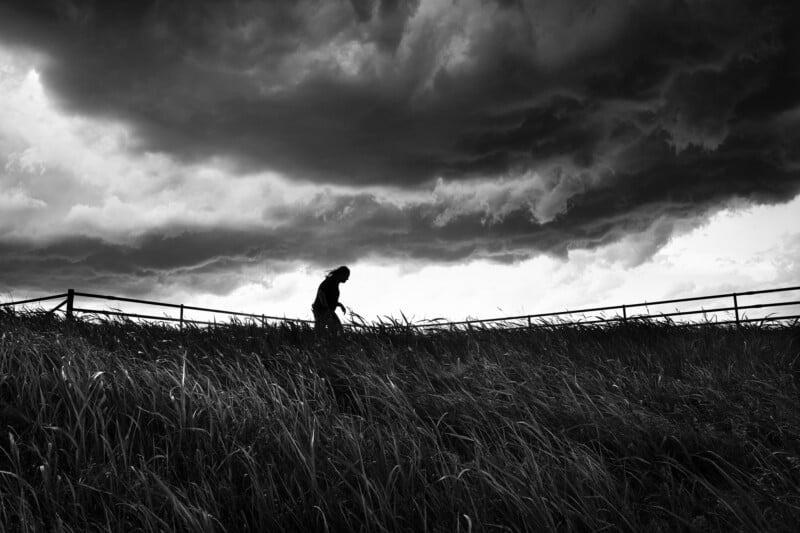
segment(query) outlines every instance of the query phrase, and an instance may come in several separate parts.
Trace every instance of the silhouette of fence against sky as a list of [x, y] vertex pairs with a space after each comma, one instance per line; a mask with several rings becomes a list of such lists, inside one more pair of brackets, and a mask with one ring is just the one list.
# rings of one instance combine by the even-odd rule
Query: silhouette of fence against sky
[[[413, 323], [391, 319], [384, 323], [352, 322], [344, 325], [353, 328], [366, 328], [394, 326], [412, 327], [419, 329], [489, 327], [508, 329], [567, 325], [608, 324], [640, 320], [670, 320], [676, 323], [705, 323], [728, 324], [797, 322], [800, 318], [800, 286], [761, 290], [727, 293], [695, 297], [671, 299], [523, 315], [454, 321], [436, 320], [425, 320]], [[28, 306], [54, 300], [63, 300], [47, 313], [63, 313], [68, 320], [76, 316], [91, 317], [103, 316], [176, 324], [181, 328], [185, 325], [216, 325], [224, 322], [216, 319], [218, 314], [227, 317], [227, 321], [236, 320], [252, 321], [263, 326], [276, 323], [313, 324], [312, 320], [242, 312], [116, 296], [80, 292], [70, 289], [64, 293], [16, 301], [0, 303], [0, 309], [19, 306]], [[86, 300], [97, 300], [135, 304], [169, 309], [174, 313], [160, 315], [109, 309], [88, 308], [76, 305]], [[666, 308], [685, 303], [710, 305], [692, 309]], [[793, 298], [764, 302], [766, 296], [786, 295], [796, 292]], [[753, 311], [770, 311], [770, 313], [753, 316]], [[206, 315], [206, 320], [201, 320], [197, 313]]]

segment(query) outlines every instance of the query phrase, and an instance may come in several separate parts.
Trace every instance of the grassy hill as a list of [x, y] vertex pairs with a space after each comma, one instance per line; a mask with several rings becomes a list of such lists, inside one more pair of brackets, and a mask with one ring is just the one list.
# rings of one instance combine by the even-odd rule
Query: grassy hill
[[180, 331], [164, 327], [120, 322], [67, 322], [42, 315], [1, 313], [0, 322], [0, 522], [9, 531], [278, 531], [282, 530], [355, 531], [792, 531], [800, 521], [800, 326], [727, 328], [711, 325], [689, 327], [637, 323], [605, 328], [562, 328], [509, 331], [439, 332], [423, 335], [407, 330], [347, 334], [335, 343], [321, 342], [309, 329], [288, 327], [260, 328], [244, 324]]

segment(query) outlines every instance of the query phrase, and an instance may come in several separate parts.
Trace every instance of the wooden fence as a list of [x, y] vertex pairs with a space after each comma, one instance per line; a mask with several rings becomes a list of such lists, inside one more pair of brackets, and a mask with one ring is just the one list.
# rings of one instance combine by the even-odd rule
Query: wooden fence
[[[751, 303], [741, 300], [757, 296], [794, 292], [800, 293], [800, 286], [719, 294], [695, 297], [652, 301], [554, 312], [480, 319], [472, 319], [452, 322], [435, 320], [412, 323], [393, 323], [373, 325], [352, 323], [346, 325], [352, 328], [368, 328], [398, 326], [418, 328], [424, 330], [435, 328], [466, 328], [479, 327], [518, 328], [545, 327], [557, 325], [604, 324], [642, 320], [683, 318], [701, 315], [701, 323], [711, 321], [717, 324], [729, 324], [791, 322], [797, 323], [800, 319], [800, 300], [796, 299]], [[185, 324], [214, 325], [217, 321], [191, 319], [185, 316], [186, 311], [221, 314], [233, 319], [251, 320], [262, 325], [275, 322], [301, 324], [312, 324], [310, 320], [249, 313], [115, 296], [80, 292], [70, 289], [65, 293], [23, 300], [0, 303], [0, 308], [5, 308], [57, 300], [64, 300], [47, 312], [64, 312], [68, 320], [78, 315], [89, 316], [123, 317], [151, 321], [175, 323], [182, 329]], [[115, 310], [85, 308], [76, 306], [76, 299], [99, 300], [132, 303], [177, 310], [178, 316], [131, 313]], [[728, 301], [708, 308], [684, 309], [652, 313], [650, 308], [667, 305], [715, 301]], [[758, 309], [786, 310], [790, 313], [775, 312], [759, 317], [748, 317], [746, 312]], [[717, 313], [728, 313], [731, 318], [720, 320], [716, 319]], [[644, 307], [645, 313], [637, 312]]]

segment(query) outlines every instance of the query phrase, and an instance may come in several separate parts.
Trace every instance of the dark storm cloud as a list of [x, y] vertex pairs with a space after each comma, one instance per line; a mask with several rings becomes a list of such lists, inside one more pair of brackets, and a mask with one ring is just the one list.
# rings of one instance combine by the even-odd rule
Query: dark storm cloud
[[[138, 128], [142, 150], [158, 150], [193, 159], [226, 154], [249, 168], [269, 168], [297, 177], [324, 182], [411, 186], [442, 175], [454, 179], [499, 175], [540, 166], [557, 155], [585, 168], [613, 155], [617, 140], [609, 127], [667, 131], [678, 150], [690, 144], [715, 149], [751, 117], [766, 122], [798, 103], [796, 12], [793, 2], [625, 2], [553, 1], [460, 3], [426, 19], [419, 2], [354, 0], [351, 4], [323, 2], [98, 2], [81, 0], [52, 2], [26, 0], [7, 2], [0, 18], [3, 38], [46, 51], [53, 59], [43, 70], [45, 85], [70, 109], [125, 118]], [[342, 48], [349, 43], [360, 48], [373, 43], [377, 50], [367, 66], [346, 76], [330, 57], [313, 58], [326, 46]], [[479, 25], [452, 15], [461, 11], [487, 19]], [[462, 63], [448, 66], [442, 56], [464, 55]], [[452, 38], [461, 36], [460, 51]]]
[[[800, 64], [799, 9], [797, 2], [699, 1], [592, 2], [588, 0], [464, 1], [433, 10], [431, 2], [362, 0], [349, 2], [19, 1], [0, 5], [0, 41], [41, 50], [48, 59], [40, 68], [46, 91], [70, 112], [120, 119], [134, 127], [138, 150], [163, 152], [192, 163], [222, 155], [244, 172], [274, 170], [294, 179], [326, 184], [385, 187], [428, 193], [444, 178], [441, 196], [396, 204], [369, 194], [333, 193], [270, 211], [285, 223], [271, 228], [152, 230], [128, 246], [81, 238], [53, 244], [15, 242], [0, 250], [0, 264], [10, 286], [26, 286], [36, 273], [99, 283], [117, 277], [187, 276], [218, 292], [239, 282], [220, 273], [272, 261], [305, 261], [327, 266], [366, 257], [451, 261], [479, 257], [511, 262], [540, 253], [562, 255], [574, 247], [593, 248], [657, 226], [655, 245], [668, 240], [673, 221], [699, 219], [735, 198], [765, 203], [783, 202], [800, 193]], [[490, 201], [477, 201], [467, 190], [495, 180], [524, 180], [531, 175], [532, 187], [500, 185]]]

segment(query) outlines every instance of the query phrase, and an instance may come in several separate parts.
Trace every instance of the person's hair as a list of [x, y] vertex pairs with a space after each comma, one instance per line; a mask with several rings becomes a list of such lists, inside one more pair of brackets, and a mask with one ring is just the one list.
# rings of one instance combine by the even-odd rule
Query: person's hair
[[332, 270], [327, 273], [326, 278], [329, 278], [333, 276], [341, 273], [342, 274], [346, 274], [349, 276], [350, 272], [349, 268], [346, 266], [341, 266], [337, 268]]

